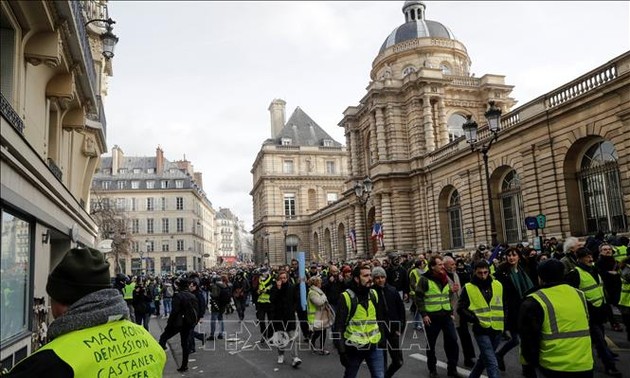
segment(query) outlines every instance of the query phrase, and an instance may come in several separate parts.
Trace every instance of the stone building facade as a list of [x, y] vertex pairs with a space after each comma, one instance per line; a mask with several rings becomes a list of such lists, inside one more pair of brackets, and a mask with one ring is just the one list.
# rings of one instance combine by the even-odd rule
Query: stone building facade
[[[470, 58], [464, 44], [456, 39], [450, 29], [438, 22], [426, 19], [426, 6], [421, 1], [406, 1], [403, 7], [405, 21], [387, 37], [373, 62], [367, 92], [357, 105], [346, 108], [339, 126], [345, 131], [348, 160], [348, 171], [342, 198], [302, 218], [304, 230], [310, 232], [308, 248], [312, 258], [322, 260], [352, 260], [366, 255], [381, 257], [390, 251], [419, 252], [428, 250], [462, 252], [490, 242], [490, 197], [499, 242], [533, 242], [534, 231], [526, 230], [525, 216], [545, 215], [547, 221], [542, 233], [548, 237], [585, 236], [599, 231], [627, 233], [630, 202], [630, 89], [630, 52], [619, 56], [566, 84], [519, 107], [510, 95], [512, 88], [501, 75], [491, 74], [476, 77], [470, 73]], [[491, 100], [502, 112], [498, 137], [488, 152], [489, 186], [482, 154], [472, 151], [461, 128], [469, 116], [479, 124], [478, 145], [491, 139], [484, 115]], [[369, 177], [374, 185], [366, 204], [359, 202], [353, 191], [353, 186]], [[371, 237], [375, 223], [383, 227], [383, 243]], [[344, 242], [350, 233], [356, 234], [356, 249]]]
[[49, 312], [50, 304], [45, 288], [48, 273], [70, 247], [95, 244], [98, 233], [97, 227], [89, 212], [90, 184], [101, 154], [106, 151], [106, 121], [102, 98], [107, 94], [107, 79], [112, 73], [112, 55], [105, 56], [101, 37], [106, 31], [105, 24], [96, 22], [85, 25], [91, 20], [109, 18], [106, 1], [66, 1], [44, 2], [2, 1], [0, 5], [0, 102], [1, 146], [0, 151], [1, 196], [0, 211], [2, 220], [1, 273], [0, 290], [3, 294], [0, 303], [0, 369], [9, 368], [45, 342], [45, 325], [52, 319]]
[[[190, 161], [184, 160], [172, 162], [165, 158], [163, 150], [158, 146], [155, 156], [145, 157], [125, 156], [121, 148], [114, 145], [111, 157], [103, 157], [92, 182], [91, 212], [98, 219], [105, 219], [100, 223], [101, 232], [100, 239], [109, 241], [107, 248], [112, 271], [136, 275], [144, 273], [155, 275], [196, 271], [215, 265], [217, 253], [216, 222], [216, 212], [203, 190], [201, 172], [195, 172]], [[114, 214], [105, 218], [98, 215], [112, 213]]]
[[[347, 152], [341, 144], [333, 139], [298, 106], [285, 123], [285, 101], [277, 99], [272, 101], [269, 108], [271, 121], [271, 137], [264, 142], [253, 164], [253, 188], [250, 193], [253, 198], [253, 215], [254, 220], [253, 235], [254, 260], [259, 263], [268, 262], [274, 265], [286, 263], [299, 251], [319, 251], [312, 245], [319, 243], [319, 235], [315, 236], [311, 234], [311, 215], [331, 203], [337, 202], [343, 195], [347, 178]], [[338, 229], [321, 235], [328, 241], [335, 240]], [[319, 258], [315, 255], [308, 258]]]

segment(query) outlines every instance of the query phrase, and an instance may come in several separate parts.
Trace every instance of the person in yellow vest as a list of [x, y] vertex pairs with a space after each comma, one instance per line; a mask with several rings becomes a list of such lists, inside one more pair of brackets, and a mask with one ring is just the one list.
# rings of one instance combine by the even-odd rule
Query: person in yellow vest
[[20, 362], [9, 372], [8, 377], [48, 377], [63, 378], [70, 377], [133, 376], [162, 377], [166, 358], [165, 353], [151, 334], [141, 326], [129, 321], [129, 309], [118, 290], [111, 287], [109, 264], [100, 251], [90, 248], [73, 248], [65, 253], [58, 265], [49, 274], [46, 289], [51, 298], [51, 309], [54, 320], [49, 326], [47, 335], [49, 342], [34, 353]]
[[261, 343], [266, 343], [269, 338], [273, 335], [273, 330], [270, 323], [272, 319], [272, 312], [273, 308], [270, 299], [270, 292], [274, 283], [272, 275], [268, 268], [262, 268], [260, 274], [257, 290], [256, 313], [256, 317], [259, 322], [259, 324], [261, 335]]
[[423, 329], [420, 314], [417, 310], [415, 302], [415, 292], [420, 279], [420, 276], [425, 273], [428, 269], [426, 261], [424, 255], [420, 254], [418, 258], [414, 263], [414, 265], [409, 272], [408, 276], [409, 288], [409, 298], [412, 302], [410, 312], [414, 314], [414, 329], [419, 331]]
[[[331, 324], [323, 324], [321, 315], [325, 310], [328, 300], [326, 295], [322, 290], [322, 278], [319, 276], [313, 276], [308, 280], [307, 309], [307, 318], [311, 334], [309, 344], [315, 353], [322, 355], [328, 355], [331, 353], [324, 348], [327, 334]], [[318, 339], [321, 340], [316, 344]]]
[[496, 378], [500, 377], [498, 362], [495, 352], [501, 340], [501, 335], [504, 329], [503, 290], [502, 284], [490, 276], [489, 265], [485, 260], [481, 260], [475, 264], [471, 282], [465, 284], [460, 295], [457, 306], [458, 315], [473, 324], [473, 334], [478, 346], [480, 356], [474, 365], [468, 378], [479, 378], [485, 367], [488, 378]]
[[565, 377], [593, 377], [593, 359], [589, 334], [588, 313], [586, 299], [582, 292], [568, 285], [563, 281], [565, 264], [554, 258], [543, 261], [538, 267], [538, 271], [540, 288], [527, 293], [520, 308], [518, 322], [519, 333], [521, 338], [521, 362], [524, 368], [523, 372], [525, 377], [536, 377], [536, 367], [546, 377], [550, 378]]
[[385, 373], [383, 349], [385, 340], [381, 327], [386, 319], [385, 310], [383, 302], [378, 300], [378, 295], [372, 288], [371, 266], [367, 264], [356, 265], [352, 272], [352, 281], [349, 288], [342, 293], [337, 309], [334, 328], [333, 340], [338, 351], [340, 362], [345, 367], [344, 378], [355, 378], [362, 363], [365, 360], [372, 378], [384, 378]]
[[133, 306], [133, 292], [135, 291], [136, 281], [136, 276], [129, 278], [126, 283], [122, 291], [123, 297], [128, 306], [130, 315], [130, 320], [134, 322], [136, 321], [135, 316], [135, 310]]
[[618, 245], [614, 247], [614, 257], [617, 262], [620, 262], [624, 260], [628, 257], [628, 246], [630, 242], [629, 238], [625, 236], [621, 236], [618, 240]]
[[457, 335], [453, 320], [453, 310], [450, 301], [451, 288], [448, 281], [442, 258], [438, 256], [432, 256], [429, 261], [429, 270], [421, 276], [415, 292], [415, 302], [424, 324], [429, 347], [426, 351], [428, 368], [430, 377], [437, 377], [435, 347], [438, 335], [443, 332], [445, 354], [447, 358], [447, 377], [459, 377], [457, 370], [459, 351], [457, 340]]
[[589, 317], [589, 329], [592, 343], [597, 351], [597, 353], [605, 368], [606, 374], [615, 377], [622, 377], [621, 373], [616, 369], [615, 360], [618, 356], [610, 350], [605, 339], [604, 325], [607, 319], [603, 281], [596, 268], [593, 264], [592, 252], [588, 248], [580, 247], [575, 252], [577, 263], [576, 267], [566, 275], [565, 279], [567, 283], [583, 292], [586, 298]]
[[627, 335], [627, 340], [630, 341], [630, 258], [627, 258], [621, 261], [620, 266], [620, 271], [621, 283], [622, 281], [620, 300], [619, 298], [618, 306], [620, 310], [623, 322], [625, 326]]

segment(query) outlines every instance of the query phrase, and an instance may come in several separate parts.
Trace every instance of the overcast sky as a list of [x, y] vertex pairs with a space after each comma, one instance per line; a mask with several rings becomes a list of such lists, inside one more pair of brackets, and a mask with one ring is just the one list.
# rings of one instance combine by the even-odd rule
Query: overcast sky
[[[229, 208], [244, 222], [247, 230], [252, 229], [251, 168], [262, 143], [271, 133], [268, 106], [275, 97], [287, 101], [287, 119], [298, 105], [337, 141], [345, 144], [343, 129], [337, 126], [347, 106], [356, 106], [365, 94], [372, 62], [386, 37], [404, 21], [403, 1], [361, 2], [223, 2], [109, 1], [109, 15], [115, 20], [114, 33], [119, 37], [106, 104], [108, 149], [118, 144], [127, 156], [153, 156], [159, 144], [168, 160], [188, 159], [203, 176], [204, 189], [215, 209]], [[505, 75], [506, 84], [515, 86], [512, 95], [518, 102], [517, 107], [603, 64], [630, 49], [630, 7], [628, 1], [599, 2], [459, 2], [426, 1], [426, 19], [442, 22], [465, 45], [472, 62], [471, 72], [480, 77], [487, 73]]]

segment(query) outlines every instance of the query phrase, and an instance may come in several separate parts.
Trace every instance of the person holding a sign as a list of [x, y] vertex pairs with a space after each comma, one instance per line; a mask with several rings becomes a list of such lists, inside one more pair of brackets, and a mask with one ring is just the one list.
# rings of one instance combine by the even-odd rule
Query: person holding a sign
[[126, 376], [139, 376], [162, 377], [166, 358], [165, 352], [149, 332], [141, 326], [129, 321], [129, 308], [119, 291], [111, 287], [109, 269], [110, 265], [99, 250], [88, 248], [74, 248], [67, 251], [59, 263], [49, 275], [46, 290], [51, 298], [51, 309], [54, 320], [49, 326], [47, 335], [49, 342], [33, 354], [20, 362], [10, 371], [7, 377], [94, 377], [109, 374], [110, 371], [119, 371]]

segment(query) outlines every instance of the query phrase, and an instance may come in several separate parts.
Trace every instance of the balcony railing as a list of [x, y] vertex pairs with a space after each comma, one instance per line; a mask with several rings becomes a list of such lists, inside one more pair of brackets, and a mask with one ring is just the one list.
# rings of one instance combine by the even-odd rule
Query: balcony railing
[[53, 159], [49, 158], [47, 158], [48, 167], [55, 177], [60, 181], [62, 180], [62, 171], [57, 165]]
[[0, 91], [0, 111], [2, 115], [15, 130], [22, 134], [24, 133], [24, 125], [23, 121], [17, 113], [13, 108], [9, 101], [8, 101]]

